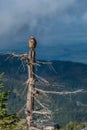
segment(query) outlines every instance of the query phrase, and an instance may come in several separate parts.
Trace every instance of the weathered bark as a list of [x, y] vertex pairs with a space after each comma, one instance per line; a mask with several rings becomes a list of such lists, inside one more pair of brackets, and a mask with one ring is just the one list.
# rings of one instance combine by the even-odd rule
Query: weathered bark
[[33, 90], [35, 85], [34, 84], [34, 64], [33, 64], [35, 61], [35, 53], [34, 49], [31, 49], [29, 55], [28, 71], [28, 77], [29, 81], [28, 86], [27, 101], [26, 106], [26, 118], [27, 126], [27, 130], [30, 130], [32, 126], [33, 128], [34, 126], [33, 117], [34, 105], [34, 101]]

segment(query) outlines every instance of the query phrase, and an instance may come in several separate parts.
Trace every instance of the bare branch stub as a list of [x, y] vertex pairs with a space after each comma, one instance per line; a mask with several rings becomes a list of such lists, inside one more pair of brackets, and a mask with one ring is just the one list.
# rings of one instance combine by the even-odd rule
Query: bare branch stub
[[48, 62], [36, 61], [36, 63], [41, 64], [52, 64], [52, 62]]

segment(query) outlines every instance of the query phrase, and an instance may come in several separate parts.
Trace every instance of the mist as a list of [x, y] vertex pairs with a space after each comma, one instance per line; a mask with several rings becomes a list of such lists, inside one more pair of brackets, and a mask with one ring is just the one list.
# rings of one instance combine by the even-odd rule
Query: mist
[[87, 9], [86, 4], [87, 6], [87, 1], [85, 0], [84, 1], [80, 0], [32, 0], [33, 1], [27, 0], [4, 0], [0, 0], [0, 51], [2, 50], [6, 50], [6, 49], [10, 51], [12, 49], [14, 50], [18, 48], [23, 49], [28, 47], [28, 40], [31, 35], [35, 36], [37, 40], [39, 49], [48, 47], [52, 48], [53, 47], [59, 48], [59, 45], [73, 44], [86, 43], [87, 39]]

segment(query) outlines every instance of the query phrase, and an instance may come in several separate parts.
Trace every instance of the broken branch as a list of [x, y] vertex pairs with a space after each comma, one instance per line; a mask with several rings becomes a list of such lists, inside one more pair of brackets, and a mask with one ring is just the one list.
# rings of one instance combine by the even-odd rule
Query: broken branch
[[74, 94], [79, 93], [83, 91], [83, 89], [78, 90], [74, 91], [70, 91], [62, 92], [50, 91], [46, 91], [39, 89], [35, 88], [37, 92], [38, 91], [42, 93], [53, 94], [63, 95], [72, 94]]

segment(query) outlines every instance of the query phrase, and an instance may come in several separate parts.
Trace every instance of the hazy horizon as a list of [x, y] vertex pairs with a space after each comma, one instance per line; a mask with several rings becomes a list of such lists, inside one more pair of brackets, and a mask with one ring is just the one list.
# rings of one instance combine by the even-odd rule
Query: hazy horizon
[[63, 59], [70, 60], [79, 61], [83, 62], [87, 62], [86, 60], [86, 56], [87, 46], [86, 47], [87, 41], [87, 9], [86, 4], [87, 6], [87, 1], [85, 0], [84, 1], [80, 0], [53, 0], [41, 0], [31, 0], [33, 1], [25, 0], [26, 1], [21, 0], [17, 0], [13, 1], [14, 0], [10, 0], [4, 1], [6, 0], [0, 0], [0, 53], [3, 52], [5, 53], [13, 51], [18, 51], [27, 52], [28, 50], [28, 40], [31, 35], [35, 36], [36, 39], [38, 44], [37, 47], [38, 53], [37, 57], [44, 59], [60, 59], [65, 60]]

